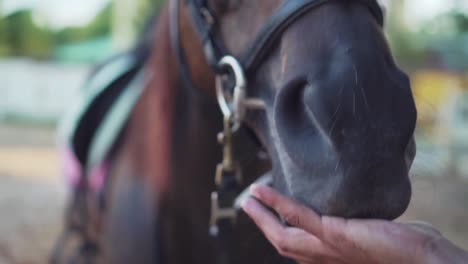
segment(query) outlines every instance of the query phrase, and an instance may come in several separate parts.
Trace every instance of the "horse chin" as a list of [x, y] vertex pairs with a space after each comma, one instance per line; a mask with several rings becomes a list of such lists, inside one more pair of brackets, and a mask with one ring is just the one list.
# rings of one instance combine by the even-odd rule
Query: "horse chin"
[[293, 175], [284, 175], [280, 173], [275, 176], [273, 186], [281, 193], [305, 205], [321, 215], [340, 217], [348, 219], [377, 219], [394, 220], [403, 214], [406, 210], [409, 204], [411, 197], [411, 185], [407, 173], [386, 177], [377, 183], [363, 183], [362, 178], [355, 177], [352, 181], [344, 180], [350, 176], [337, 172], [323, 175], [329, 175], [326, 177], [317, 177], [308, 173], [300, 173]]

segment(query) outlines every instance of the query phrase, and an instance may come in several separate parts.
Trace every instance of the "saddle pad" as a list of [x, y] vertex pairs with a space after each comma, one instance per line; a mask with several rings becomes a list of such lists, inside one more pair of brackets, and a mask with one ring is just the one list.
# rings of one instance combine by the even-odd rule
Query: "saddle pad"
[[144, 88], [143, 79], [144, 63], [132, 53], [127, 53], [114, 58], [99, 69], [86, 83], [60, 125], [59, 132], [63, 172], [72, 187], [76, 187], [82, 176], [89, 177], [93, 189], [99, 189], [104, 180], [108, 166], [106, 160], [129, 118], [132, 111]]

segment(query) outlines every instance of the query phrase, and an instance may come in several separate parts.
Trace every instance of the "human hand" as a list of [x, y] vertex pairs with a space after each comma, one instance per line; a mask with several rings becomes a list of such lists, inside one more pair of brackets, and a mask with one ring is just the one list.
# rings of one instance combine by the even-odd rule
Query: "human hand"
[[324, 263], [377, 263], [381, 264], [394, 263], [468, 263], [467, 253], [455, 246], [443, 237], [437, 230], [426, 224], [419, 223], [407, 224], [376, 220], [348, 220], [334, 217], [320, 216], [310, 209], [288, 198], [265, 186], [252, 186], [251, 195], [277, 212], [290, 226], [285, 226], [273, 214], [254, 199], [250, 198], [243, 202], [243, 209], [250, 216], [281, 255], [293, 259], [301, 264]]

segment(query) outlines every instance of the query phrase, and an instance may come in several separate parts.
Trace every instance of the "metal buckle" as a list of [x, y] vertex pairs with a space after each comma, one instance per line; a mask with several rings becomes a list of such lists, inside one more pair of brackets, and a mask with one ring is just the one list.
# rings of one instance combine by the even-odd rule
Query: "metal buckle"
[[244, 72], [240, 63], [233, 57], [228, 55], [221, 59], [218, 65], [220, 69], [227, 69], [229, 73], [233, 74], [235, 82], [232, 94], [228, 92], [223, 83], [223, 78], [225, 78], [226, 74], [221, 74], [216, 77], [216, 90], [218, 103], [224, 116], [227, 117], [232, 117], [234, 123], [234, 127], [237, 128], [244, 119], [247, 109], [251, 109], [262, 110], [266, 108], [265, 104], [262, 100], [247, 98], [246, 95], [246, 87], [247, 83]]
[[[235, 161], [233, 150], [233, 134], [240, 126], [244, 119], [247, 108], [264, 109], [265, 105], [262, 100], [252, 99], [247, 99], [245, 90], [246, 86], [246, 79], [240, 63], [233, 56], [224, 56], [219, 63], [219, 68], [227, 70], [228, 74], [233, 74], [235, 83], [233, 90], [229, 87], [224, 87], [226, 74], [218, 75], [216, 79], [216, 90], [218, 103], [224, 117], [224, 125], [223, 132], [218, 135], [218, 142], [223, 145], [223, 161], [216, 167], [215, 181], [218, 191], [211, 194], [210, 235], [217, 236], [220, 231], [218, 225], [219, 220], [228, 219], [234, 222], [237, 215], [237, 211], [235, 207], [235, 201], [236, 197], [230, 197], [233, 193], [237, 194], [238, 188], [242, 182], [242, 174], [241, 167]], [[223, 208], [220, 205], [220, 198], [222, 203]], [[218, 196], [223, 195], [223, 197]]]
[[219, 164], [218, 164], [216, 168], [215, 181], [216, 184], [219, 188], [222, 184], [223, 180], [223, 178], [226, 173], [233, 174], [238, 185], [240, 185], [242, 182], [242, 176], [241, 169], [240, 167], [236, 165], [233, 167], [228, 169], [227, 170], [223, 163]]
[[230, 219], [234, 223], [237, 217], [237, 211], [234, 207], [222, 208], [219, 206], [218, 193], [214, 191], [211, 195], [211, 208], [210, 227], [209, 232], [210, 230], [210, 235], [215, 236], [217, 236], [219, 232], [218, 221], [222, 219]]
[[221, 163], [216, 167], [215, 181], [218, 187], [220, 187], [222, 183], [223, 177], [226, 174], [233, 174], [237, 180], [238, 184], [240, 184], [242, 180], [241, 171], [239, 166], [235, 163], [233, 155], [233, 132], [232, 121], [230, 117], [224, 117], [224, 129], [222, 133], [218, 134], [218, 142], [223, 145], [223, 159]]
[[[215, 181], [218, 189], [224, 196], [231, 191], [235, 191], [229, 189], [231, 185], [233, 178], [224, 178], [227, 177], [234, 177], [235, 181], [235, 185], [240, 185], [242, 179], [240, 166], [234, 163], [232, 143], [232, 135], [233, 131], [232, 122], [232, 115], [224, 116], [224, 131], [218, 135], [218, 142], [223, 145], [223, 161], [217, 166], [216, 170]], [[219, 192], [213, 192], [211, 196], [211, 206], [210, 229], [210, 234], [215, 237], [219, 232], [218, 221], [224, 219], [231, 219], [231, 221], [235, 221], [237, 213], [236, 209], [234, 207], [234, 198], [228, 207], [220, 207], [219, 198]]]
[[224, 117], [233, 117], [235, 123], [240, 122], [243, 118], [245, 112], [242, 106], [242, 102], [245, 98], [245, 94], [246, 80], [242, 68], [240, 64], [234, 57], [230, 56], [224, 56], [220, 61], [218, 66], [222, 69], [226, 69], [229, 73], [233, 74], [235, 82], [234, 87], [232, 94], [227, 92], [223, 83], [223, 78], [227, 75], [218, 75], [216, 79], [216, 84], [217, 100]]

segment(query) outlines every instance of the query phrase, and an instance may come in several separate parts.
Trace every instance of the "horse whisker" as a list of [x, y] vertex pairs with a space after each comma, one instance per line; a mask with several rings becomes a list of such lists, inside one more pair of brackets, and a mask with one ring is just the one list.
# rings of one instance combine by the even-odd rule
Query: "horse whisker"
[[357, 87], [359, 87], [360, 90], [364, 99], [365, 104], [368, 109], [370, 108], [368, 102], [367, 97], [366, 95], [363, 87], [359, 85], [358, 73], [357, 69], [355, 65], [353, 65], [353, 69], [355, 74], [355, 83]]

